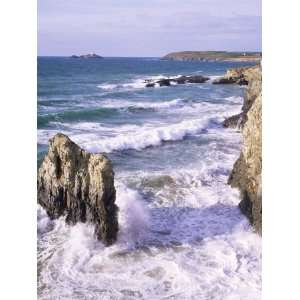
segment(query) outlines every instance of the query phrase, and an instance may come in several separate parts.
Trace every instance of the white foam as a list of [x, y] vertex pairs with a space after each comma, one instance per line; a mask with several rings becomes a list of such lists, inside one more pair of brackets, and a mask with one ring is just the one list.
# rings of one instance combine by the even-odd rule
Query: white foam
[[[124, 178], [116, 180], [117, 204], [120, 209], [119, 223], [120, 227], [119, 237], [117, 243], [107, 248], [93, 238], [93, 227], [82, 223], [72, 227], [66, 226], [62, 219], [56, 220], [52, 230], [44, 232], [39, 242], [43, 246], [38, 258], [44, 269], [39, 276], [39, 298], [83, 299], [85, 296], [89, 299], [138, 299], [159, 299], [163, 297], [177, 300], [184, 299], [197, 299], [236, 300], [240, 299], [255, 300], [260, 299], [261, 283], [261, 239], [251, 229], [245, 217], [241, 215], [237, 206], [239, 199], [237, 191], [231, 189], [226, 183], [226, 176], [214, 174], [218, 169], [222, 160], [226, 159], [225, 169], [229, 168], [235, 157], [220, 157], [214, 147], [210, 146], [206, 155], [191, 168], [167, 170], [159, 175], [167, 175], [173, 177], [174, 183], [169, 190], [165, 187], [153, 190], [153, 198], [147, 203], [137, 190], [129, 189], [124, 183], [130, 176], [137, 180], [142, 179], [138, 173], [123, 174]], [[143, 173], [145, 177], [156, 175], [152, 173]], [[232, 150], [237, 157], [239, 150]], [[209, 165], [210, 160], [214, 160], [214, 164]]]
[[[169, 79], [175, 79], [183, 75], [179, 75], [168, 76], [162, 75], [158, 75], [150, 76], [142, 78], [132, 79], [131, 82], [121, 83], [117, 84], [107, 83], [97, 85], [98, 88], [108, 91], [111, 91], [117, 89], [125, 91], [127, 90], [134, 89], [144, 89], [149, 81], [151, 82], [166, 78]], [[175, 85], [176, 83], [171, 81], [171, 85]], [[160, 86], [156, 83], [154, 87], [158, 87]]]
[[[174, 141], [183, 139], [185, 136], [199, 133], [208, 123], [208, 119], [197, 119], [193, 120], [183, 121], [179, 123], [168, 125], [160, 126], [158, 127], [142, 126], [134, 132], [126, 133], [110, 138], [106, 138], [99, 140], [91, 140], [85, 143], [84, 142], [84, 147], [89, 150], [95, 152], [110, 152], [116, 150], [134, 149], [139, 150], [143, 149], [150, 146], [159, 146], [162, 142], [167, 141]], [[73, 139], [76, 141], [76, 138]]]
[[120, 85], [116, 84], [100, 84], [102, 85], [98, 85], [97, 87], [105, 90], [112, 90], [118, 87]]
[[120, 210], [119, 220], [120, 224], [120, 235], [119, 242], [128, 244], [130, 246], [142, 241], [144, 236], [149, 228], [149, 215], [146, 207], [141, 196], [137, 191], [130, 189], [120, 182], [119, 182], [116, 187], [117, 192], [116, 196], [117, 202], [116, 202]]
[[211, 78], [207, 81], [210, 83], [211, 83], [216, 80], [223, 77], [223, 75], [210, 75], [209, 78]]

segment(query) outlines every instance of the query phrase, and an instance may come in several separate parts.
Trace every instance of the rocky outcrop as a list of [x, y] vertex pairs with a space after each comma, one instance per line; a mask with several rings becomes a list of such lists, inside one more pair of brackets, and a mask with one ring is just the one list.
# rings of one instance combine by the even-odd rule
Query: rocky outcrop
[[188, 61], [241, 61], [245, 62], [250, 61], [260, 61], [261, 57], [261, 53], [255, 52], [238, 52], [216, 51], [182, 51], [180, 52], [176, 52], [170, 53], [166, 55], [161, 59], [165, 60], [169, 60]]
[[71, 58], [80, 58], [89, 59], [93, 58], [102, 59], [103, 57], [94, 53], [90, 53], [92, 54], [87, 54], [81, 55], [77, 56], [79, 55], [72, 55]]
[[88, 153], [73, 142], [66, 136], [62, 134], [56, 134], [49, 142], [49, 150], [40, 167], [38, 173], [38, 180], [37, 189], [38, 203], [46, 210], [49, 217], [53, 219], [63, 216], [68, 224], [75, 224], [78, 222], [87, 222], [95, 225], [95, 234], [98, 239], [103, 241], [107, 245], [112, 244], [116, 239], [118, 230], [117, 211], [118, 209], [115, 203], [116, 194], [114, 186], [114, 175], [111, 163], [104, 155]]
[[233, 187], [237, 187], [240, 191], [242, 199], [239, 205], [242, 212], [247, 216], [257, 232], [261, 234], [262, 226], [262, 205], [261, 182], [262, 160], [262, 105], [261, 82], [261, 66], [256, 66], [251, 69], [247, 69], [249, 81], [249, 84], [246, 90], [244, 104], [239, 119], [241, 123], [243, 139], [242, 149], [238, 159], [235, 163], [228, 182]]
[[156, 85], [161, 87], [162, 86], [170, 86], [173, 84], [177, 84], [196, 83], [203, 83], [209, 80], [209, 79], [210, 78], [199, 75], [196, 75], [192, 76], [182, 76], [170, 78], [161, 78], [157, 80], [147, 80], [145, 81], [146, 85], [146, 87], [155, 87]]
[[213, 84], [231, 84], [248, 85], [248, 82], [255, 80], [256, 79], [252, 77], [257, 73], [253, 72], [256, 68], [259, 68], [259, 65], [256, 65], [256, 66], [236, 68], [229, 69], [225, 75], [226, 76], [217, 79], [213, 81]]
[[245, 123], [247, 119], [247, 113], [251, 107], [257, 95], [258, 91], [261, 91], [261, 65], [257, 65], [250, 67], [239, 68], [233, 69], [229, 69], [224, 77], [225, 78], [234, 78], [234, 80], [238, 80], [240, 78], [244, 78], [247, 82], [248, 86], [245, 93], [244, 98], [244, 102], [242, 108], [242, 112], [237, 115], [227, 118], [223, 123], [223, 127], [238, 128], [242, 128]]

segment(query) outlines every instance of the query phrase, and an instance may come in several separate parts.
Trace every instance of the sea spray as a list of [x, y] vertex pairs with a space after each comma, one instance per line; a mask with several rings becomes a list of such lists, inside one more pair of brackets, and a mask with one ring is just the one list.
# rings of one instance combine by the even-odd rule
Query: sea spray
[[118, 183], [116, 188], [117, 192], [117, 204], [120, 210], [119, 219], [120, 225], [119, 242], [122, 243], [124, 242], [130, 246], [133, 246], [141, 241], [149, 228], [149, 214], [141, 196], [136, 190], [131, 189], [127, 187], [122, 183]]

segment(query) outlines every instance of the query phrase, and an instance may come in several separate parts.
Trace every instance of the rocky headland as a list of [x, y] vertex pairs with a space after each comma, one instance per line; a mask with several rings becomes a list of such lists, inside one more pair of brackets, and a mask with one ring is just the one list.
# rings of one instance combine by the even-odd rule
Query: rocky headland
[[233, 61], [237, 62], [238, 61], [242, 62], [255, 61], [261, 61], [261, 53], [255, 52], [238, 52], [216, 51], [182, 51], [180, 52], [173, 52], [166, 55], [161, 59], [165, 60], [169, 60], [188, 61]]
[[241, 113], [225, 120], [224, 127], [235, 127], [238, 125], [242, 130], [243, 141], [241, 153], [234, 165], [231, 173], [228, 182], [232, 187], [237, 187], [240, 191], [242, 200], [239, 205], [240, 209], [248, 218], [250, 222], [260, 235], [262, 231], [262, 198], [261, 181], [262, 159], [262, 85], [261, 66], [259, 65], [253, 67], [233, 69], [227, 72], [227, 76], [237, 77], [242, 76], [249, 82], [244, 97], [244, 102]]
[[38, 174], [37, 193], [38, 203], [46, 210], [48, 215], [52, 220], [64, 216], [67, 223], [73, 225], [79, 222], [86, 222], [94, 224], [96, 237], [107, 245], [111, 245], [117, 239], [118, 225], [117, 215], [118, 209], [115, 203], [116, 193], [114, 185], [114, 174], [111, 163], [108, 158], [101, 154], [91, 154], [82, 149], [68, 138], [67, 136], [59, 133], [54, 136], [49, 142], [49, 149], [39, 169]]

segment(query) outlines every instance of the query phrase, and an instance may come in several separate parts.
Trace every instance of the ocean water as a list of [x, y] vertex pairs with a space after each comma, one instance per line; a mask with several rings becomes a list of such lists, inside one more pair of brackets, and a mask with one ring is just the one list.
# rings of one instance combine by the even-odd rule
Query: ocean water
[[261, 238], [254, 233], [246, 218], [241, 214], [237, 206], [240, 201], [238, 191], [227, 186], [227, 179], [241, 148], [241, 134], [235, 130], [222, 128], [221, 124], [225, 117], [240, 112], [243, 100], [244, 87], [232, 85], [212, 85], [211, 80], [205, 83], [146, 88], [143, 80], [165, 76], [192, 75], [198, 74], [216, 78], [225, 73], [228, 68], [246, 65], [243, 63], [215, 62], [187, 62], [165, 61], [154, 58], [108, 58], [101, 60], [79, 60], [67, 58], [51, 58], [43, 57], [38, 59], [38, 165], [46, 153], [48, 140], [59, 131], [64, 133], [86, 150], [94, 152], [104, 152], [113, 162], [119, 212], [120, 231], [117, 243], [108, 248], [93, 238], [93, 228], [85, 224], [67, 226], [62, 218], [54, 221], [49, 220], [44, 210], [38, 206], [38, 299], [125, 299], [142, 299], [253, 300], [260, 299], [261, 289]]

